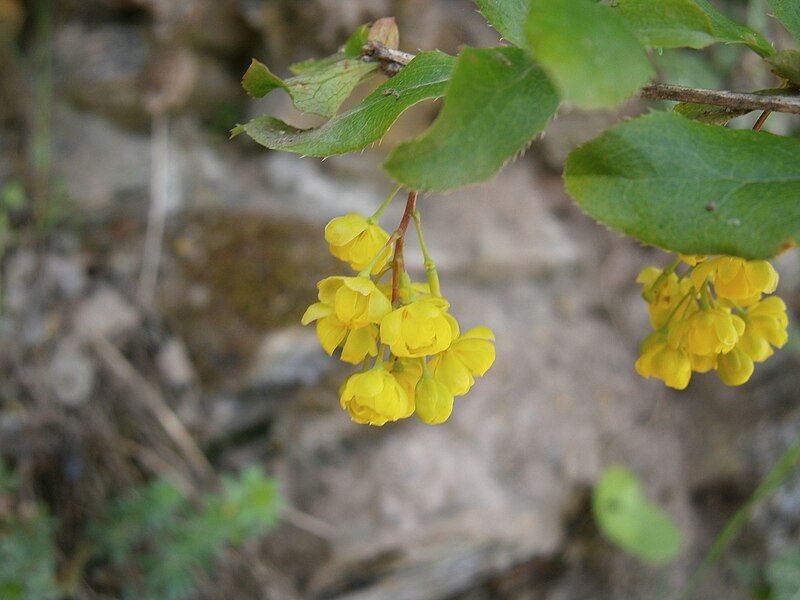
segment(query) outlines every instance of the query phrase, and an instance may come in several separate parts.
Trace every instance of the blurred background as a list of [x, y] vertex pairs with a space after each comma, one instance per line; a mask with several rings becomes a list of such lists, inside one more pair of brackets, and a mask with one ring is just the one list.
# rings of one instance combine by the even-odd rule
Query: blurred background
[[[393, 185], [378, 167], [394, 143], [422, 131], [436, 115], [437, 103], [422, 104], [404, 115], [381, 143], [361, 154], [320, 161], [266, 150], [244, 137], [228, 141], [231, 126], [267, 112], [301, 127], [319, 123], [296, 113], [282, 91], [254, 102], [238, 86], [252, 56], [283, 76], [291, 62], [332, 53], [359, 24], [384, 16], [397, 17], [403, 51], [495, 45], [499, 40], [469, 0], [0, 0], [0, 251], [2, 258], [0, 333], [0, 598], [153, 598], [542, 599], [667, 597], [683, 585], [727, 520], [739, 509], [800, 430], [800, 346], [795, 326], [800, 300], [800, 260], [796, 251], [778, 258], [782, 294], [794, 315], [792, 339], [745, 386], [730, 390], [712, 376], [699, 376], [680, 394], [638, 377], [633, 368], [638, 342], [648, 331], [646, 307], [633, 280], [644, 265], [666, 265], [669, 256], [607, 230], [582, 215], [563, 191], [560, 172], [566, 153], [617, 120], [621, 115], [564, 111], [530, 150], [487, 184], [420, 200], [427, 238], [449, 300], [465, 328], [486, 324], [497, 334], [497, 362], [442, 426], [429, 427], [414, 419], [378, 429], [355, 425], [339, 408], [336, 389], [348, 370], [321, 352], [312, 329], [298, 324], [319, 279], [344, 270], [327, 252], [322, 230], [329, 219], [352, 210], [371, 213]], [[800, 477], [795, 476], [759, 507], [742, 535], [696, 593], [701, 598], [779, 597], [777, 580], [800, 586]], [[680, 527], [684, 545], [676, 560], [655, 568], [605, 542], [591, 516], [591, 489], [606, 467], [622, 464], [639, 476], [645, 491]], [[774, 86], [775, 81], [753, 56], [731, 45], [698, 53], [667, 51], [652, 56], [665, 82], [743, 90]], [[786, 43], [762, 0], [727, 2], [730, 14]], [[796, 136], [800, 121], [773, 114], [766, 129]], [[389, 231], [399, 219], [401, 200], [383, 218]], [[635, 100], [622, 111], [626, 117], [648, 109]], [[409, 248], [411, 266], [421, 267], [421, 256]], [[734, 126], [751, 127], [753, 116], [738, 119]]]

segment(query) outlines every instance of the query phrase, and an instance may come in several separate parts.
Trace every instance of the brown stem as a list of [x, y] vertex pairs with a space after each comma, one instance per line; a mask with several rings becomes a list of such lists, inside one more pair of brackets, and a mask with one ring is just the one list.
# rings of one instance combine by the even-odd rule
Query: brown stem
[[[640, 98], [688, 102], [728, 107], [743, 110], [758, 110], [800, 114], [800, 98], [795, 91], [786, 90], [785, 95], [762, 93], [747, 93], [697, 88], [661, 83], [655, 83], [643, 87], [640, 93]], [[363, 55], [366, 60], [379, 60], [387, 73], [395, 73], [410, 63], [416, 55], [389, 48], [373, 41], [364, 46]]]
[[405, 270], [403, 254], [405, 235], [409, 224], [415, 210], [418, 192], [413, 190], [409, 192], [405, 209], [399, 225], [393, 235], [396, 236], [395, 249], [392, 267], [393, 272], [392, 279], [392, 305], [395, 306], [399, 299], [399, 284], [400, 274]]
[[764, 110], [755, 123], [752, 129], [755, 131], [760, 131], [767, 119], [773, 111], [768, 110]]

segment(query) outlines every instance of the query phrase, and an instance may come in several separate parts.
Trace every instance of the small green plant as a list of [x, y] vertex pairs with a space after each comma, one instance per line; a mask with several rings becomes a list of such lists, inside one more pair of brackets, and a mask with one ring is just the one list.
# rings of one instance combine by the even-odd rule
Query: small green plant
[[189, 597], [196, 591], [197, 574], [211, 570], [216, 558], [226, 545], [239, 545], [249, 539], [257, 538], [270, 529], [277, 515], [278, 495], [275, 482], [265, 477], [260, 468], [252, 467], [243, 471], [238, 478], [227, 477], [223, 479], [220, 492], [206, 495], [198, 501], [192, 500], [171, 482], [161, 479], [152, 482], [116, 501], [105, 519], [92, 525], [90, 533], [99, 555], [106, 556], [119, 573], [124, 598], [163, 600], [178, 600]]
[[647, 499], [636, 476], [628, 470], [621, 467], [610, 467], [603, 474], [593, 490], [592, 507], [595, 519], [602, 533], [611, 541], [624, 550], [646, 562], [654, 564], [662, 564], [676, 557], [680, 551], [682, 542], [680, 532], [676, 524], [656, 505]]
[[733, 561], [732, 571], [735, 576], [748, 590], [752, 597], [761, 600], [795, 600], [800, 597], [800, 548], [794, 548], [763, 564], [748, 560], [738, 559]]
[[59, 598], [61, 594], [56, 581], [56, 551], [53, 539], [54, 522], [43, 505], [37, 503], [23, 511], [17, 510], [15, 496], [18, 486], [18, 480], [0, 460], [0, 597], [4, 600], [44, 600]]

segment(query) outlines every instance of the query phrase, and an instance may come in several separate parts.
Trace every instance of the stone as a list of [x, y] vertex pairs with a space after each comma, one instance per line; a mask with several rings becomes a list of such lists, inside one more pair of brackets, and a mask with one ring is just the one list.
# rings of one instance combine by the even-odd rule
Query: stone
[[69, 257], [55, 254], [51, 254], [45, 257], [43, 269], [46, 285], [50, 286], [65, 298], [69, 300], [74, 300], [79, 296], [87, 284], [87, 280], [85, 272], [77, 257]]
[[37, 265], [37, 257], [33, 252], [27, 249], [21, 249], [12, 253], [6, 258], [5, 279], [3, 289], [5, 306], [10, 312], [17, 313], [24, 311], [28, 304], [29, 291], [35, 277]]
[[[373, 583], [344, 598], [372, 599], [456, 596], [484, 578], [527, 559], [552, 557], [563, 546], [568, 516], [580, 506], [585, 493], [610, 461], [625, 461], [638, 452], [637, 470], [650, 490], [669, 490], [673, 497], [667, 509], [687, 528], [690, 498], [683, 487], [680, 446], [671, 433], [658, 433], [660, 425], [639, 419], [649, 400], [640, 394], [642, 383], [632, 368], [633, 358], [624, 345], [612, 343], [611, 327], [590, 311], [577, 309], [565, 314], [556, 298], [574, 281], [555, 283], [512, 277], [491, 288], [455, 275], [443, 280], [444, 290], [463, 329], [486, 323], [497, 333], [497, 360], [492, 370], [464, 397], [457, 398], [454, 412], [448, 424], [431, 428], [414, 419], [379, 429], [347, 424], [333, 390], [318, 395], [314, 412], [299, 405], [280, 418], [277, 433], [286, 452], [280, 473], [288, 497], [302, 499], [306, 511], [330, 523], [345, 523], [333, 542], [334, 553], [330, 563], [317, 569], [311, 589], [321, 595], [350, 586], [347, 572], [374, 575]], [[608, 441], [630, 436], [635, 442], [622, 455]], [[637, 444], [650, 444], [650, 452], [640, 453]], [[331, 406], [328, 414], [319, 412], [319, 404]], [[389, 557], [377, 566], [376, 556]], [[427, 594], [419, 596], [424, 585], [430, 586]]]
[[272, 208], [322, 224], [326, 223], [333, 217], [353, 211], [369, 214], [375, 210], [389, 190], [383, 191], [376, 189], [374, 185], [357, 180], [335, 178], [326, 173], [316, 160], [304, 159], [285, 153], [272, 153], [263, 161], [265, 180], [277, 193], [283, 206]]
[[57, 28], [54, 38], [54, 48], [56, 85], [63, 95], [82, 108], [108, 115], [126, 124], [143, 126], [148, 120], [144, 99], [146, 81], [145, 76], [151, 50], [145, 32], [138, 28], [114, 23], [91, 25], [78, 21], [74, 21]]
[[145, 5], [153, 14], [156, 24], [155, 33], [161, 39], [170, 40], [184, 46], [194, 46], [224, 54], [233, 55], [247, 47], [249, 40], [249, 33], [244, 26], [234, 0], [141, 0], [141, 4]]
[[248, 372], [247, 380], [249, 386], [258, 388], [297, 385], [314, 385], [325, 372], [329, 371], [336, 363], [327, 356], [320, 346], [313, 328], [303, 328], [299, 326], [290, 326], [266, 334], [256, 352]]
[[106, 286], [101, 286], [80, 304], [76, 312], [73, 325], [75, 331], [79, 337], [86, 339], [99, 336], [106, 337], [124, 334], [138, 325], [141, 318], [139, 311], [123, 296], [116, 289]]
[[150, 144], [148, 136], [121, 129], [102, 117], [77, 111], [64, 104], [57, 103], [54, 110], [53, 128], [54, 158], [54, 168], [63, 183], [67, 195], [87, 211], [114, 208], [118, 204], [128, 205], [135, 199], [142, 203], [148, 198], [150, 171]]
[[162, 376], [170, 385], [176, 388], [184, 388], [189, 386], [194, 383], [197, 379], [196, 373], [186, 348], [182, 341], [176, 338], [170, 338], [162, 347], [156, 356], [156, 364]]
[[[467, 273], [472, 277], [499, 278], [514, 274], [521, 276], [538, 275], [567, 270], [576, 266], [579, 256], [578, 248], [560, 223], [548, 211], [541, 186], [527, 163], [519, 161], [505, 168], [500, 176], [487, 183], [457, 191], [458, 197], [439, 195], [424, 195], [417, 201], [422, 216], [426, 242], [438, 268], [443, 271]], [[409, 266], [422, 267], [422, 256], [415, 240], [406, 247]], [[386, 218], [387, 223], [397, 222], [404, 203], [400, 199], [394, 203], [392, 216]], [[410, 232], [410, 236], [413, 240], [416, 233]]]
[[75, 407], [83, 404], [89, 400], [95, 381], [95, 366], [92, 360], [81, 348], [77, 340], [64, 337], [58, 344], [49, 364], [47, 372], [47, 383], [53, 397], [58, 401], [66, 406]]

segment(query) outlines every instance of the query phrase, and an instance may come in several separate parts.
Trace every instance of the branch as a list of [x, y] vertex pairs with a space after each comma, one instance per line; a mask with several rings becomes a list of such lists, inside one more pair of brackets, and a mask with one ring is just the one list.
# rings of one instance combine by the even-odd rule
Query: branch
[[[762, 93], [745, 93], [722, 90], [714, 90], [659, 83], [655, 83], [644, 87], [640, 93], [640, 98], [686, 102], [727, 107], [731, 109], [773, 111], [800, 115], [800, 95], [773, 95]], [[380, 61], [385, 71], [391, 74], [396, 73], [411, 61], [416, 55], [389, 48], [374, 42], [369, 42], [363, 48], [363, 56], [368, 60]]]
[[733, 109], [770, 111], [796, 114], [800, 114], [800, 96], [794, 96], [770, 95], [762, 93], [747, 93], [686, 87], [676, 85], [659, 83], [650, 85], [643, 88], [640, 94], [641, 98], [668, 100], [722, 106]]
[[416, 204], [418, 192], [413, 190], [409, 192], [405, 209], [399, 225], [395, 233], [397, 237], [395, 244], [394, 257], [392, 263], [392, 305], [395, 306], [399, 298], [399, 291], [400, 275], [405, 269], [404, 258], [403, 254], [404, 248], [404, 238], [411, 218], [416, 208]]

